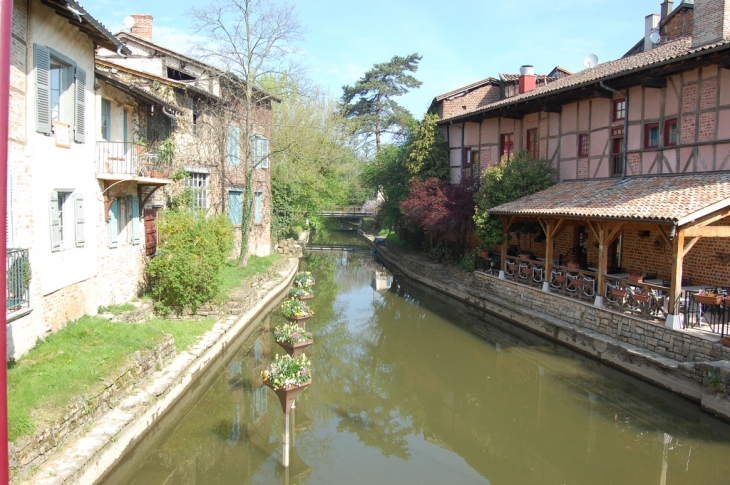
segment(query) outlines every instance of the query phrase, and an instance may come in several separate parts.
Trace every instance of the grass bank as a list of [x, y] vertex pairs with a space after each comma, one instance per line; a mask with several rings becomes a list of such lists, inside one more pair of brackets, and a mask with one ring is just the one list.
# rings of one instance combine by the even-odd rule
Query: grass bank
[[241, 285], [244, 280], [254, 275], [264, 273], [271, 265], [280, 260], [283, 256], [277, 253], [274, 253], [266, 257], [250, 256], [246, 267], [238, 267], [237, 262], [233, 261], [226, 262], [221, 276], [222, 282], [218, 299], [224, 300], [230, 290]]
[[173, 334], [178, 352], [188, 347], [201, 335], [211, 328], [216, 320], [210, 319], [199, 321], [171, 321], [156, 319], [140, 324], [114, 323], [102, 318], [85, 316], [39, 343], [23, 358], [8, 369], [8, 417], [9, 439], [13, 441], [20, 437], [27, 436], [53, 423], [64, 411], [73, 398], [101, 390], [105, 380], [113, 375], [115, 370], [129, 362], [133, 353], [150, 349], [162, 342], [164, 334]]

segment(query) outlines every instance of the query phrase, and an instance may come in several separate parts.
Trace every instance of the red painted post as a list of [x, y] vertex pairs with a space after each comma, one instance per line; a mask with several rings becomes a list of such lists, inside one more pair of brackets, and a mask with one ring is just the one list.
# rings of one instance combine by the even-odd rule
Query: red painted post
[[[10, 80], [11, 46], [12, 11], [13, 5], [12, 0], [0, 0], [0, 224], [2, 235], [0, 239], [0, 254], [7, 254], [6, 238], [7, 230], [6, 224], [7, 198], [8, 137]], [[8, 446], [7, 373], [6, 339], [7, 335], [6, 308], [7, 302], [5, 297], [0, 297], [0, 312], [2, 325], [0, 329], [0, 484], [9, 484]], [[6, 288], [7, 265], [3, 262], [0, 274], [0, 288]]]

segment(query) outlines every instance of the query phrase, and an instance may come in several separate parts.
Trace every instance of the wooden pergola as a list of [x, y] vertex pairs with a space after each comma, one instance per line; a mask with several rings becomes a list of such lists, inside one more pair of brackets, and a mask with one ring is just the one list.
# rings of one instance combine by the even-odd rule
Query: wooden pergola
[[712, 225], [730, 215], [730, 172], [702, 173], [632, 177], [622, 181], [616, 179], [578, 180], [561, 183], [542, 191], [491, 209], [490, 213], [500, 218], [503, 224], [502, 271], [506, 269], [508, 244], [507, 235], [516, 223], [537, 222], [542, 227], [546, 239], [545, 274], [550, 276], [554, 258], [553, 243], [560, 231], [569, 226], [587, 226], [598, 242], [598, 252], [596, 306], [602, 306], [602, 296], [605, 290], [609, 247], [623, 230], [657, 230], [667, 246], [671, 248], [671, 283], [669, 293], [669, 311], [668, 326], [677, 326], [676, 315], [677, 303], [681, 297], [683, 258], [702, 237], [723, 238], [730, 237], [730, 226]]

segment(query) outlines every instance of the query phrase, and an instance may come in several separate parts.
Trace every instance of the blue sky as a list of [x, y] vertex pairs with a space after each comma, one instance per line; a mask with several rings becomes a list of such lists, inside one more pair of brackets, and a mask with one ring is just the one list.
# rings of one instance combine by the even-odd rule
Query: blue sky
[[[416, 51], [423, 56], [416, 77], [423, 82], [422, 87], [400, 98], [399, 102], [419, 118], [424, 113], [435, 96], [501, 72], [517, 73], [522, 64], [533, 64], [538, 74], [548, 74], [557, 64], [571, 71], [582, 70], [584, 56], [596, 53], [600, 63], [618, 58], [643, 37], [645, 15], [659, 12], [661, 0], [481, 0], [440, 1], [426, 0], [374, 0], [355, 2], [328, 0], [300, 0], [294, 2], [300, 22], [306, 33], [300, 46], [309, 77], [339, 98], [343, 84], [352, 84], [375, 63], [387, 61], [394, 55], [407, 55]], [[185, 14], [195, 2], [191, 0], [126, 0], [85, 0], [82, 4], [114, 33], [121, 31], [123, 18], [131, 13], [148, 13], [154, 15], [153, 40], [169, 48], [183, 52], [189, 51], [189, 20]]]

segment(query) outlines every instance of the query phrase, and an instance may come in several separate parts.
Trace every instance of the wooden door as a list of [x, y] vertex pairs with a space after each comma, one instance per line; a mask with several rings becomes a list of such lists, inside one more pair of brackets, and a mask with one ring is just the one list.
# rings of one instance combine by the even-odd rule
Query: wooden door
[[146, 254], [149, 256], [155, 255], [157, 244], [156, 209], [145, 209], [144, 214], [145, 242]]

